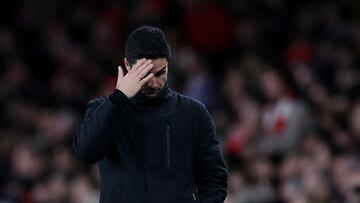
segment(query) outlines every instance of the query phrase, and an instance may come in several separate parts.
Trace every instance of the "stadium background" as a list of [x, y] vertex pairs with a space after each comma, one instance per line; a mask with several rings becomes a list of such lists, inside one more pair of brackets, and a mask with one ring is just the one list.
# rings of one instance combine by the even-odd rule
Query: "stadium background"
[[99, 197], [99, 180], [97, 167], [83, 164], [74, 158], [70, 146], [73, 134], [82, 118], [87, 102], [96, 96], [109, 94], [115, 86], [118, 65], [123, 63], [125, 38], [130, 31], [143, 24], [159, 26], [165, 31], [172, 47], [169, 78], [171, 86], [178, 91], [204, 102], [212, 113], [230, 172], [227, 203], [358, 203], [360, 190], [360, 163], [359, 159], [360, 127], [359, 72], [360, 58], [360, 2], [356, 0], [329, 1], [243, 0], [139, 0], [135, 1], [95, 0], [1, 0], [0, 5], [0, 168], [0, 203], [96, 203]]

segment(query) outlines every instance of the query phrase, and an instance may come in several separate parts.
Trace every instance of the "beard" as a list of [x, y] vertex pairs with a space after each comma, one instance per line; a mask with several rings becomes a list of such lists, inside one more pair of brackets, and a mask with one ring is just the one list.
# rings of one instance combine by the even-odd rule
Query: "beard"
[[144, 95], [149, 97], [153, 97], [159, 94], [161, 90], [161, 88], [145, 88], [141, 90], [141, 91]]

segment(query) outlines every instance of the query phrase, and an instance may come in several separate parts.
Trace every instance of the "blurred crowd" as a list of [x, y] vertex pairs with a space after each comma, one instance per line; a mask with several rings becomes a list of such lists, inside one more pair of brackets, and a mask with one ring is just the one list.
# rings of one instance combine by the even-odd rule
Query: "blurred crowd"
[[87, 165], [75, 159], [71, 149], [72, 137], [83, 117], [87, 102], [100, 95], [109, 95], [115, 87], [118, 65], [123, 65], [124, 41], [131, 30], [143, 24], [158, 26], [164, 30], [171, 44], [172, 54], [169, 69], [169, 83], [173, 89], [202, 101], [209, 108], [217, 127], [217, 131], [230, 173], [226, 203], [360, 203], [360, 197], [360, 78], [360, 2], [356, 0], [329, 1], [283, 0], [130, 0], [75, 0], [2, 0], [0, 6], [0, 203], [97, 203], [99, 198], [99, 178], [97, 165]]

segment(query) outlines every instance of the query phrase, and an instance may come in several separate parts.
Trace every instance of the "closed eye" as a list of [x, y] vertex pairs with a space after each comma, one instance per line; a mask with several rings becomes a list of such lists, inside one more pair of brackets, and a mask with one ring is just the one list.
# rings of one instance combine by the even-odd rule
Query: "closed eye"
[[167, 66], [163, 67], [162, 69], [155, 73], [154, 74], [155, 77], [158, 77], [162, 75], [166, 72], [166, 68]]
[[[160, 70], [157, 72], [156, 72], [152, 74], [156, 77], [158, 77], [162, 75], [166, 72], [166, 67], [168, 66], [163, 67], [161, 70]], [[151, 72], [148, 72], [143, 78], [147, 77]]]
[[160, 71], [154, 74], [154, 76], [158, 77], [164, 74], [165, 72], [165, 70], [161, 71]]

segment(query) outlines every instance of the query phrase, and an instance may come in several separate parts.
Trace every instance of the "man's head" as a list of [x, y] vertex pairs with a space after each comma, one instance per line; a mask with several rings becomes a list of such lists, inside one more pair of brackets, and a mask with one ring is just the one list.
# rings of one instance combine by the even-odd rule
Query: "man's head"
[[130, 70], [133, 65], [139, 60], [144, 58], [148, 59], [152, 59], [153, 69], [149, 72], [155, 75], [143, 86], [141, 91], [148, 96], [155, 96], [164, 86], [167, 79], [168, 65], [168, 61], [171, 55], [169, 43], [167, 41], [165, 35], [159, 28], [148, 26], [142, 26], [131, 33], [128, 37], [126, 41], [125, 48], [125, 57], [124, 62], [127, 70]]
[[279, 99], [283, 96], [284, 96], [285, 90], [285, 86], [284, 82], [277, 71], [272, 69], [268, 69], [264, 71], [261, 77], [262, 89], [263, 87], [264, 94], [265, 96], [268, 100], [273, 102], [278, 100]]

